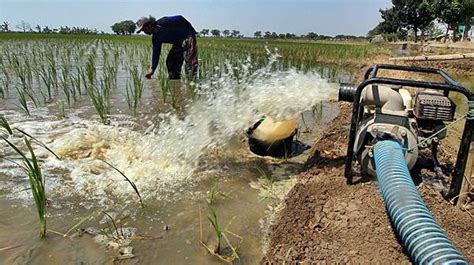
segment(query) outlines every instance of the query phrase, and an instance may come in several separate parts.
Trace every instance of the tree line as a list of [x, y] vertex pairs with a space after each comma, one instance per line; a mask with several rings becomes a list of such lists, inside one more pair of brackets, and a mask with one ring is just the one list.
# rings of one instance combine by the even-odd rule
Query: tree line
[[[340, 35], [332, 36], [322, 35], [312, 32], [306, 33], [308, 34], [297, 35], [293, 33], [281, 33], [266, 31], [256, 31], [253, 36], [254, 38], [275, 39], [298, 39], [321, 40], [355, 40], [364, 39], [367, 38], [363, 36], [345, 35]], [[35, 27], [31, 27], [29, 23], [23, 21], [14, 28], [21, 30], [19, 32], [57, 33], [64, 34], [105, 34], [103, 31], [99, 32], [95, 29], [91, 29], [84, 27], [74, 27], [62, 26], [58, 28], [54, 28], [47, 26], [36, 25]], [[204, 37], [213, 37], [236, 38], [246, 38], [239, 30], [202, 29], [198, 34]], [[114, 23], [110, 28], [116, 35], [129, 35], [134, 34], [137, 28], [135, 23], [131, 20], [125, 20], [123, 21]], [[7, 21], [0, 25], [0, 32], [11, 32], [10, 24]]]
[[[256, 31], [253, 36], [254, 38], [277, 39], [301, 39], [324, 40], [350, 40], [365, 39], [365, 36], [345, 35], [340, 34], [335, 36], [320, 35], [316, 33], [312, 32], [306, 33], [308, 34], [297, 35], [293, 33], [281, 33], [266, 31]], [[212, 37], [237, 38], [244, 38], [244, 35], [240, 34], [240, 31], [236, 30], [230, 30], [208, 29], [202, 29], [199, 33], [200, 36], [207, 37]]]
[[[466, 39], [474, 21], [474, 0], [392, 0], [392, 7], [387, 9], [380, 9], [381, 16], [383, 20], [375, 28], [368, 32], [368, 37], [372, 37], [376, 35], [382, 34], [386, 36], [390, 36], [395, 39], [406, 40], [411, 34], [416, 43], [419, 39], [420, 32], [422, 40], [427, 36], [432, 37], [436, 37], [443, 34], [437, 26], [436, 22], [445, 26], [444, 36], [447, 40], [450, 31], [453, 31], [453, 41], [457, 41], [459, 38]], [[458, 36], [462, 27], [463, 29], [462, 36]]]
[[[62, 26], [58, 28], [53, 28], [53, 27], [37, 25], [33, 27], [26, 21], [21, 21], [20, 24], [16, 25], [15, 28], [24, 33], [29, 32], [43, 33], [50, 34], [48, 33], [71, 34], [102, 34], [105, 32], [100, 32], [96, 29], [92, 29], [85, 27], [81, 27], [71, 26], [73, 27], [66, 26]], [[12, 30], [9, 22], [5, 21], [0, 25], [0, 32], [11, 32]]]

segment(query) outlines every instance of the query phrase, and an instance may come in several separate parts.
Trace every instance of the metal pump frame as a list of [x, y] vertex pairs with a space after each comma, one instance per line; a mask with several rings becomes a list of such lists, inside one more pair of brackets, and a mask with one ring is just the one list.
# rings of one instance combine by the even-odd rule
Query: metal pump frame
[[[417, 89], [425, 88], [430, 89], [442, 90], [447, 97], [450, 92], [458, 92], [464, 95], [470, 102], [474, 101], [474, 94], [456, 81], [448, 74], [444, 71], [440, 69], [432, 68], [409, 66], [382, 64], [377, 64], [370, 67], [366, 72], [364, 77], [364, 81], [359, 84], [354, 95], [352, 115], [348, 146], [347, 151], [347, 156], [345, 164], [345, 177], [348, 184], [353, 184], [353, 177], [352, 166], [355, 159], [354, 150], [354, 145], [356, 134], [357, 126], [361, 119], [360, 99], [363, 89], [369, 85], [376, 84], [380, 84], [404, 86], [408, 86]], [[465, 171], [469, 153], [470, 146], [474, 139], [474, 116], [471, 111], [474, 111], [474, 104], [469, 104], [469, 113], [466, 120], [461, 141], [458, 152], [454, 171], [451, 177], [452, 181], [446, 196], [450, 198], [459, 195], [461, 188], [463, 176]], [[437, 82], [413, 80], [407, 79], [399, 79], [382, 77], [378, 77], [378, 73], [380, 69], [387, 70], [402, 71], [431, 74], [435, 74], [441, 77], [446, 83]]]

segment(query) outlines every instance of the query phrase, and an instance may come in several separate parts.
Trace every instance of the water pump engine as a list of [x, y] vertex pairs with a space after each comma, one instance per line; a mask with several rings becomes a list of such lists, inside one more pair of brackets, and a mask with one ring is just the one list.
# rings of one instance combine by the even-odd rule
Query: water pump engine
[[[375, 176], [375, 171], [373, 155], [373, 147], [378, 141], [391, 139], [395, 140], [401, 145], [408, 168], [412, 169], [416, 163], [421, 149], [431, 148], [434, 166], [439, 169], [438, 160], [436, 156], [438, 146], [441, 140], [447, 136], [446, 124], [454, 121], [456, 106], [449, 96], [450, 92], [458, 92], [464, 95], [470, 101], [474, 100], [472, 92], [462, 86], [441, 69], [403, 66], [397, 65], [374, 65], [366, 72], [364, 81], [360, 85], [342, 84], [339, 91], [339, 100], [353, 103], [353, 109], [345, 173], [348, 183], [352, 183], [352, 177], [354, 169], [359, 169], [360, 174]], [[449, 192], [452, 197], [458, 195], [466, 165], [469, 148], [472, 138], [474, 121], [468, 117], [465, 125]], [[392, 70], [437, 75], [441, 77], [444, 82], [424, 81], [379, 77], [378, 72], [382, 69], [388, 73]], [[359, 167], [355, 167], [356, 162]]]
[[[439, 141], [447, 136], [445, 123], [454, 121], [456, 106], [449, 97], [450, 92], [459, 92], [468, 99], [469, 112], [465, 115], [466, 121], [449, 190], [445, 192], [446, 196], [456, 198], [460, 191], [474, 131], [474, 95], [451, 78], [448, 74], [439, 69], [389, 65], [374, 65], [368, 70], [362, 83], [357, 86], [342, 84], [339, 93], [339, 100], [353, 102], [353, 107], [345, 172], [348, 183], [352, 183], [353, 168], [356, 161], [359, 166], [361, 174], [376, 176], [387, 211], [396, 234], [415, 264], [468, 264], [468, 262], [450, 241], [433, 217], [414, 184], [409, 171], [417, 163], [419, 151], [426, 148], [431, 148], [433, 165], [438, 176], [443, 177], [436, 155]], [[377, 72], [381, 69], [440, 75], [444, 82], [424, 81], [378, 77]]]
[[[441, 93], [434, 91], [418, 91], [413, 98], [409, 90], [400, 86], [391, 86], [374, 84], [366, 87], [362, 91], [360, 103], [361, 109], [361, 118], [356, 135], [354, 146], [354, 152], [361, 167], [361, 173], [375, 176], [372, 160], [373, 155], [371, 147], [377, 142], [384, 139], [396, 139], [406, 151], [405, 159], [409, 169], [413, 168], [417, 160], [420, 149], [436, 147], [440, 140], [446, 137], [445, 122], [453, 121], [456, 106], [448, 97]], [[357, 87], [343, 84], [338, 99], [352, 102]]]

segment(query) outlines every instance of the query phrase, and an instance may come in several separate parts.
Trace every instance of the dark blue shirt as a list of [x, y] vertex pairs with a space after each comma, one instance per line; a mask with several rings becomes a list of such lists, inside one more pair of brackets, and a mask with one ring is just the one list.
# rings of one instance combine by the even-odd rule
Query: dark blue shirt
[[156, 26], [157, 32], [152, 35], [153, 52], [152, 57], [152, 63], [151, 67], [154, 71], [157, 68], [161, 51], [162, 43], [166, 43], [180, 45], [182, 44], [183, 40], [191, 36], [194, 36], [197, 32], [190, 23], [181, 14], [176, 16], [170, 16], [161, 18], [156, 22]]

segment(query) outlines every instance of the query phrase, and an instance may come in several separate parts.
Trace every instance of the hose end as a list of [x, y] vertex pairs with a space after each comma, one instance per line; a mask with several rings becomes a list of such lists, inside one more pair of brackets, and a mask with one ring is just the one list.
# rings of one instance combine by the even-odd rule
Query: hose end
[[353, 102], [354, 102], [354, 97], [358, 87], [358, 85], [347, 83], [341, 83], [340, 86], [338, 97], [338, 101]]

